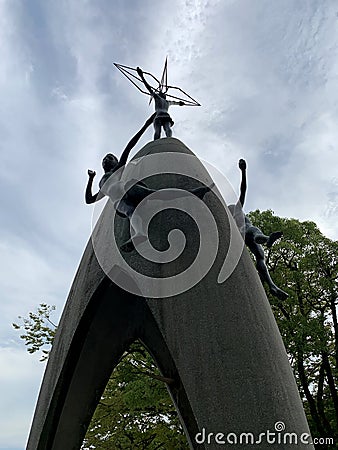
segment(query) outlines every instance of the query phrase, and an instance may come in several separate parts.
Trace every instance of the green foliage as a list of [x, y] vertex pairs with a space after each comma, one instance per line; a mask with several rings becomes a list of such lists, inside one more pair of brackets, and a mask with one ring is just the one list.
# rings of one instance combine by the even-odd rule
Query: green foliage
[[40, 361], [47, 360], [49, 351], [47, 348], [51, 347], [56, 330], [56, 325], [52, 322], [50, 318], [56, 306], [51, 306], [44, 303], [41, 303], [35, 313], [30, 312], [27, 318], [19, 316], [20, 324], [13, 323], [12, 325], [15, 329], [23, 331], [25, 333], [20, 335], [20, 338], [24, 340], [27, 347], [27, 352], [32, 353], [41, 352], [41, 356]]
[[131, 345], [129, 351], [125, 353], [110, 379], [92, 420], [86, 435], [82, 449], [93, 449], [107, 450], [116, 449], [182, 450], [189, 448], [173, 404], [160, 374], [152, 359], [141, 343], [137, 341]]
[[271, 275], [276, 284], [289, 293], [289, 298], [283, 302], [268, 294], [296, 379], [304, 404], [313, 437], [334, 437], [338, 441], [338, 397], [337, 393], [338, 377], [338, 327], [337, 316], [338, 242], [329, 239], [322, 235], [314, 222], [303, 222], [293, 219], [284, 219], [276, 216], [270, 211], [259, 212], [258, 210], [249, 214], [250, 220], [266, 234], [279, 230], [283, 231], [284, 237], [267, 252], [267, 264]]

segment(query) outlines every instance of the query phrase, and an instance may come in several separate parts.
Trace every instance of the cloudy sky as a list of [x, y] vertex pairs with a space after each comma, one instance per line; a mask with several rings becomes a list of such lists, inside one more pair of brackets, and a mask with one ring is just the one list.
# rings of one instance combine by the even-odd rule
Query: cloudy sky
[[[56, 322], [60, 315], [81, 256], [91, 231], [92, 206], [84, 205], [83, 195], [89, 167], [101, 174], [101, 158], [108, 152], [119, 154], [127, 142], [153, 111], [147, 97], [141, 94], [112, 66], [112, 61], [141, 68], [160, 76], [166, 55], [169, 60], [169, 84], [182, 87], [201, 103], [202, 107], [172, 108], [171, 113], [175, 121], [174, 134], [199, 156], [217, 166], [228, 178], [237, 191], [239, 182], [238, 159], [244, 157], [248, 163], [249, 186], [246, 210], [272, 208], [277, 215], [315, 221], [326, 236], [338, 239], [337, 213], [338, 177], [337, 171], [338, 119], [338, 4], [332, 0], [175, 0], [156, 2], [149, 0], [0, 0], [0, 129], [1, 167], [0, 178], [2, 219], [0, 241], [2, 260], [0, 279], [2, 293], [0, 319], [0, 450], [24, 449], [44, 367], [35, 355], [28, 355], [18, 335], [10, 326], [19, 314], [24, 316], [41, 302], [57, 305]], [[134, 151], [152, 139], [152, 130], [148, 130]]]

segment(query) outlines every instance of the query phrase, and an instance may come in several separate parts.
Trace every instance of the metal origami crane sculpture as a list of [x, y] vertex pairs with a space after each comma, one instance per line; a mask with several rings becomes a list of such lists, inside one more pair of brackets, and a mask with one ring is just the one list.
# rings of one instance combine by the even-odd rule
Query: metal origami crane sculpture
[[[168, 68], [168, 62], [166, 58], [162, 74], [161, 81], [157, 79], [154, 75], [149, 72], [143, 72], [145, 76], [147, 76], [150, 86], [157, 92], [162, 92], [166, 94], [166, 97], [170, 99], [184, 102], [185, 106], [201, 106], [201, 104], [194, 99], [182, 89], [178, 87], [174, 86], [168, 85], [168, 78], [167, 74]], [[141, 93], [151, 96], [151, 94], [146, 90], [144, 90], [144, 85], [142, 80], [138, 74], [136, 69], [122, 64], [114, 63], [114, 65]], [[149, 103], [151, 102], [152, 98], [151, 98]]]

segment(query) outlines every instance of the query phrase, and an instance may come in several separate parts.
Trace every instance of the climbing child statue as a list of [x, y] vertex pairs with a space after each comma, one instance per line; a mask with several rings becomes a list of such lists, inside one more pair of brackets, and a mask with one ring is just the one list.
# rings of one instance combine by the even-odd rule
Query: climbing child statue
[[[244, 228], [245, 242], [247, 246], [251, 251], [255, 257], [257, 270], [262, 281], [268, 284], [271, 294], [282, 300], [288, 297], [288, 294], [276, 286], [272, 280], [266, 265], [264, 251], [261, 244], [265, 244], [269, 249], [275, 241], [281, 237], [283, 233], [279, 231], [272, 233], [268, 236], [263, 233], [259, 228], [254, 226], [248, 217], [244, 215]], [[240, 191], [240, 196], [237, 205], [229, 205], [229, 209], [234, 217], [238, 226], [240, 223], [237, 216], [238, 212], [244, 205], [247, 186], [246, 175], [246, 161], [243, 159], [239, 159], [239, 167], [242, 173]]]

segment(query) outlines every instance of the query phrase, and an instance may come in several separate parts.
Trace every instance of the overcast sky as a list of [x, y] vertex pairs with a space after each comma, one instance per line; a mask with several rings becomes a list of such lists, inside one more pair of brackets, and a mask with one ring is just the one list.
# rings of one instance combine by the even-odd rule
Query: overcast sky
[[[176, 123], [172, 132], [199, 156], [217, 166], [228, 178], [237, 191], [239, 182], [238, 158], [244, 157], [248, 164], [248, 189], [246, 210], [271, 208], [277, 215], [315, 221], [323, 233], [334, 240], [338, 237], [337, 214], [338, 176], [337, 172], [338, 114], [338, 3], [333, 0], [175, 0], [156, 2], [149, 0], [0, 0], [0, 129], [1, 167], [0, 178], [2, 219], [0, 241], [2, 260], [0, 279], [2, 292], [0, 318], [0, 449], [24, 449], [44, 367], [35, 355], [29, 356], [17, 333], [10, 327], [19, 315], [26, 315], [42, 302], [57, 305], [56, 322], [60, 314], [91, 230], [92, 206], [85, 205], [83, 200], [88, 168], [95, 169], [100, 177], [102, 157], [109, 151], [120, 155], [125, 144], [153, 111], [146, 96], [141, 94], [112, 66], [112, 62], [141, 67], [160, 77], [165, 57], [169, 59], [168, 80], [171, 85], [180, 86], [200, 102], [202, 107], [172, 107], [171, 113]], [[135, 149], [134, 153], [153, 137], [150, 128]]]

